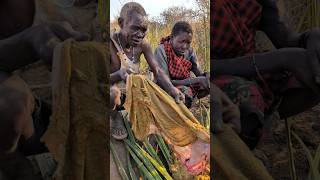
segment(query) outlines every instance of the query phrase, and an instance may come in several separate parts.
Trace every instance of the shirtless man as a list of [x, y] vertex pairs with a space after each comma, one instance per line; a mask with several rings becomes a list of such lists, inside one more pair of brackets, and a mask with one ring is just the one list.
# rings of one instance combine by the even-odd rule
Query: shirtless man
[[[178, 102], [180, 101], [184, 101], [184, 96], [177, 88], [173, 86], [168, 77], [166, 76], [157, 63], [152, 52], [151, 45], [144, 40], [147, 29], [147, 15], [144, 9], [140, 4], [133, 2], [129, 2], [122, 7], [118, 21], [120, 27], [120, 31], [115, 33], [111, 37], [120, 48], [120, 51], [123, 51], [129, 59], [129, 69], [121, 68], [121, 61], [117, 54], [118, 50], [113, 42], [110, 48], [111, 54], [111, 68], [110, 83], [113, 84], [120, 81], [125, 81], [128, 73], [139, 73], [139, 68], [140, 58], [142, 54], [143, 54], [153, 73], [157, 81], [157, 84], [162, 88]], [[127, 135], [122, 120], [118, 121], [120, 117], [118, 112], [113, 111], [111, 117], [111, 128], [112, 136], [116, 139], [124, 139]]]

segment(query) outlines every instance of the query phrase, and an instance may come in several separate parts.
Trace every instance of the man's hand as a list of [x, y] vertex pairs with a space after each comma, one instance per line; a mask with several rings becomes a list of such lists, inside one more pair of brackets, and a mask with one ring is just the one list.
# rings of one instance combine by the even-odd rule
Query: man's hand
[[320, 45], [320, 28], [315, 28], [306, 32], [306, 35], [304, 41], [304, 45], [307, 50], [312, 52], [312, 51], [316, 53], [316, 58], [314, 58], [310, 60], [311, 68], [314, 74], [316, 83], [319, 84], [320, 84]]
[[202, 76], [198, 76], [200, 77], [195, 77], [198, 79], [199, 83], [199, 84], [201, 87], [202, 88], [208, 91], [210, 90], [210, 82], [208, 77]]
[[44, 23], [30, 28], [25, 31], [22, 40], [26, 41], [34, 50], [36, 54], [37, 54], [39, 59], [43, 59], [48, 65], [52, 65], [52, 59], [54, 47], [60, 42], [61, 42], [69, 38], [74, 38], [75, 40], [82, 41], [89, 40], [89, 36], [88, 34], [84, 34], [74, 30], [73, 29], [69, 23], [65, 22], [53, 22], [51, 23]]
[[171, 96], [175, 99], [176, 103], [183, 103], [185, 102], [185, 98], [184, 94], [178, 89], [179, 88], [173, 87], [171, 91]]
[[289, 48], [285, 50], [286, 56], [281, 60], [285, 69], [293, 73], [294, 76], [307, 87], [311, 89], [314, 93], [320, 96], [320, 92], [319, 83], [317, 83], [315, 77], [317, 77], [314, 71], [310, 71], [310, 69], [312, 70], [316, 70], [315, 65], [319, 64], [317, 56], [316, 51], [308, 50], [300, 48]]
[[118, 71], [118, 73], [122, 80], [126, 82], [128, 76], [133, 73], [133, 70], [129, 68], [129, 69], [124, 68], [120, 68]]
[[221, 91], [217, 86], [212, 83], [211, 82], [210, 95], [211, 107], [213, 108], [211, 116], [212, 121], [211, 125], [212, 124], [211, 128], [214, 133], [218, 133], [223, 132], [222, 125], [224, 123], [229, 124], [237, 133], [241, 132], [240, 113], [238, 106], [231, 101], [224, 92]]

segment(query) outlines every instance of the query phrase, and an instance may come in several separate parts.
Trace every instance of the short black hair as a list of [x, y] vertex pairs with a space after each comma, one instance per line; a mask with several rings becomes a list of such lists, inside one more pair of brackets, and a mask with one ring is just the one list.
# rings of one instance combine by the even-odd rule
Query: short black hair
[[174, 36], [178, 35], [180, 32], [184, 32], [193, 34], [193, 31], [191, 26], [188, 22], [184, 21], [179, 21], [175, 23], [172, 29], [171, 35]]
[[132, 16], [133, 13], [135, 13], [139, 14], [143, 16], [146, 16], [147, 15], [144, 8], [138, 3], [134, 2], [129, 2], [125, 4], [121, 9], [120, 14], [120, 18], [122, 18], [124, 20], [128, 20], [128, 18]]

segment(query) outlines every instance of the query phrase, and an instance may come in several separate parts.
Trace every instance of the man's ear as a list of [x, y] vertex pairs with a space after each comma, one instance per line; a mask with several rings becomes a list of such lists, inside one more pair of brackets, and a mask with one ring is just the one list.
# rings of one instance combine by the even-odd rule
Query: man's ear
[[121, 27], [119, 28], [123, 28], [124, 22], [124, 18], [120, 17], [118, 19], [118, 25]]

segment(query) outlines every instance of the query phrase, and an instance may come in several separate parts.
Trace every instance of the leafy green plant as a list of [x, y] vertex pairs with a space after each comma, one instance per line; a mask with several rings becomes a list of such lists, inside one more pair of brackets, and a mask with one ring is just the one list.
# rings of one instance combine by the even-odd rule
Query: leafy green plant
[[320, 178], [319, 166], [320, 158], [320, 147], [319, 145], [316, 151], [315, 155], [314, 157], [309, 149], [302, 140], [295, 132], [291, 131], [291, 133], [299, 143], [303, 149], [307, 157], [310, 168], [309, 175], [309, 179], [312, 180], [319, 180]]
[[294, 162], [293, 149], [291, 137], [292, 132], [291, 127], [291, 121], [290, 123], [288, 119], [285, 119], [286, 132], [287, 134], [286, 133], [287, 139], [287, 145], [289, 153], [289, 157], [290, 171], [291, 179], [295, 180], [297, 179], [296, 174], [295, 166]]

